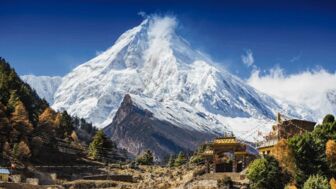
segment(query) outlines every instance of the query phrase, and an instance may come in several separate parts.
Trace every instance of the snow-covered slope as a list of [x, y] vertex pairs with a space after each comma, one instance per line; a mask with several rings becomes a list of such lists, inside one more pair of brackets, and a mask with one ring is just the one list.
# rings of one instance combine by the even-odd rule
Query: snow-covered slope
[[191, 47], [189, 43], [175, 33], [176, 22], [175, 18], [152, 16], [145, 20], [138, 26], [124, 32], [111, 48], [89, 61], [79, 66], [63, 78], [62, 82], [55, 95], [54, 109], [66, 109], [70, 114], [85, 118], [99, 127], [103, 127], [110, 124], [125, 94], [130, 94], [136, 103], [154, 113], [155, 118], [166, 120], [180, 127], [207, 132], [222, 133], [232, 129], [236, 134], [241, 135], [256, 127], [263, 126], [274, 118], [275, 113], [279, 112], [296, 117], [301, 117], [294, 108], [286, 104], [280, 104], [272, 98], [257, 91], [235, 76], [226, 71], [215, 66], [209, 58]]
[[52, 105], [54, 100], [54, 95], [58, 87], [61, 83], [62, 78], [58, 76], [43, 76], [27, 75], [23, 75], [25, 76], [20, 76], [22, 80], [30, 85], [37, 93], [40, 97], [45, 99], [48, 103]]

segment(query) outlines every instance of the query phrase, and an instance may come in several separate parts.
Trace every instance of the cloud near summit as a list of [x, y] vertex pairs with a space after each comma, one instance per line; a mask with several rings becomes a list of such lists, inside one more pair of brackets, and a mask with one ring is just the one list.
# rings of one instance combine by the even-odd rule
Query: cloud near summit
[[248, 51], [247, 49], [243, 55], [241, 55], [241, 59], [244, 64], [248, 66], [248, 67], [253, 65], [254, 64], [254, 60], [253, 53], [251, 49], [248, 49]]
[[295, 74], [286, 75], [283, 69], [279, 67], [275, 67], [266, 74], [262, 75], [258, 69], [254, 70], [247, 81], [250, 85], [258, 90], [276, 98], [285, 100], [293, 103], [307, 106], [317, 113], [317, 116], [322, 116], [328, 113], [336, 113], [335, 105], [332, 105], [332, 100], [328, 99], [329, 94], [336, 94], [336, 73], [331, 73], [323, 69], [311, 70], [306, 71]]

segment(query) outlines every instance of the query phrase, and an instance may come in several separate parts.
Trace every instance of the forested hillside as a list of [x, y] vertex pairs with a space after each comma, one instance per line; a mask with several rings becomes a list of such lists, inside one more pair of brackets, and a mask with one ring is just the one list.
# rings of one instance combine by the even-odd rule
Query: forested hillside
[[[1, 160], [1, 164], [6, 164], [16, 162], [43, 162], [47, 163], [54, 162], [61, 162], [71, 158], [77, 158], [80, 154], [81, 144], [81, 140], [90, 141], [92, 134], [97, 130], [83, 120], [76, 118], [72, 118], [66, 111], [62, 112], [56, 112], [50, 108], [47, 102], [39, 97], [33, 89], [27, 84], [22, 81], [14, 70], [5, 59], [0, 58], [0, 145], [2, 153]], [[64, 149], [72, 151], [72, 153], [63, 153], [60, 149]], [[78, 136], [76, 131], [79, 131], [80, 135]]]

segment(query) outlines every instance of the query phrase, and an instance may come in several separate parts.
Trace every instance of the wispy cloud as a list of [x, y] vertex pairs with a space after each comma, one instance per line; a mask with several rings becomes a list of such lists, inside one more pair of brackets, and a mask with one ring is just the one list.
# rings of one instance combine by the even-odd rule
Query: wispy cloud
[[253, 52], [249, 49], [245, 51], [244, 54], [241, 55], [241, 59], [243, 63], [249, 67], [253, 65], [254, 63], [254, 61]]
[[277, 66], [267, 71], [266, 74], [261, 74], [260, 70], [258, 69], [253, 70], [251, 74], [249, 79], [247, 80], [249, 84], [260, 91], [265, 93], [276, 98], [285, 100], [294, 104], [298, 104], [306, 106], [313, 110], [316, 114], [316, 117], [320, 117], [328, 113], [336, 113], [336, 104], [332, 104], [330, 99], [328, 99], [328, 94], [336, 92], [336, 73], [331, 73], [321, 68], [313, 70], [309, 70], [302, 72], [294, 74], [287, 75], [282, 67]]
[[295, 62], [300, 60], [301, 58], [302, 53], [300, 52], [299, 54], [295, 56], [290, 59], [290, 62]]
[[137, 13], [139, 14], [138, 15], [144, 18], [147, 16], [146, 12], [142, 11], [141, 11]]

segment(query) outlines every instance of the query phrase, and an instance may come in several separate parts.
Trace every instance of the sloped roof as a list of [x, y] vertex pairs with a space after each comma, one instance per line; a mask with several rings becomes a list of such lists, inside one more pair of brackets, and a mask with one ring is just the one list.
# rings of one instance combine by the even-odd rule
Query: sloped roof
[[9, 170], [5, 168], [0, 168], [0, 174], [10, 174]]

